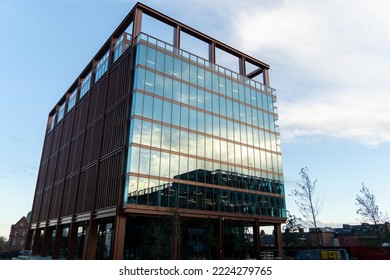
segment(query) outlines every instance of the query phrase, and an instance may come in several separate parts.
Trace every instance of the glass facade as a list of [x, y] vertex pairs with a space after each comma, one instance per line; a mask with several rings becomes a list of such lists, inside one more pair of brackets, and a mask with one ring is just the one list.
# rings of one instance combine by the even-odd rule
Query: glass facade
[[134, 82], [133, 86], [128, 155], [124, 203], [236, 213], [242, 213], [278, 217], [286, 217], [278, 126], [274, 125], [278, 114], [274, 105], [276, 98], [272, 89], [224, 68], [141, 33], [137, 38]]

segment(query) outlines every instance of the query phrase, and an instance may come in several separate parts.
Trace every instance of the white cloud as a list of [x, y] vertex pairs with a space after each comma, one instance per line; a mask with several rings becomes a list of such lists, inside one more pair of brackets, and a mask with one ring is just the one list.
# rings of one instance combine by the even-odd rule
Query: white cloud
[[[331, 1], [287, 0], [265, 1], [249, 0], [245, 1], [223, 0], [208, 1], [204, 0], [188, 0], [179, 4], [192, 8], [181, 10], [181, 20], [186, 23], [195, 17], [198, 19], [195, 26], [205, 33], [217, 38], [223, 38], [225, 42], [271, 65], [271, 85], [276, 88], [278, 97], [279, 119], [283, 141], [289, 141], [314, 138], [321, 136], [352, 139], [372, 147], [390, 141], [390, 112], [388, 106], [390, 99], [390, 79], [388, 75], [388, 65], [390, 65], [390, 19], [387, 14], [390, 7], [390, 2], [383, 0], [373, 0], [369, 2], [360, 0]], [[204, 22], [203, 18], [209, 18], [210, 14], [214, 15], [211, 21]], [[224, 22], [223, 26], [216, 27], [220, 22]], [[151, 2], [161, 2], [157, 0]]]
[[381, 143], [390, 141], [390, 84], [388, 69], [390, 62], [390, 19], [386, 13], [389, 9], [390, 2], [375, 0], [368, 3], [364, 1], [321, 1], [281, 1], [272, 6], [256, 5], [254, 1], [250, 4], [250, 12], [242, 10], [233, 20], [236, 33], [241, 35], [239, 48], [271, 64], [271, 78], [272, 86], [276, 87], [279, 98], [278, 103], [282, 136], [286, 141], [304, 137], [315, 137], [319, 135], [353, 139], [370, 146], [375, 146]]

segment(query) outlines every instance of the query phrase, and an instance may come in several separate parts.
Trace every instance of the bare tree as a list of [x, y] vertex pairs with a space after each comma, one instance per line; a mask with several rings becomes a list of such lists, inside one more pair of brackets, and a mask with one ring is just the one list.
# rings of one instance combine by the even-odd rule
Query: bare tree
[[301, 168], [300, 174], [302, 181], [301, 183], [297, 183], [298, 188], [294, 190], [292, 194], [296, 199], [295, 201], [298, 207], [299, 212], [300, 212], [304, 219], [304, 222], [310, 226], [314, 227], [317, 234], [317, 238], [318, 246], [320, 245], [318, 231], [317, 222], [317, 218], [322, 209], [323, 205], [323, 199], [319, 197], [316, 191], [316, 186], [317, 180], [311, 181], [309, 174], [309, 170], [306, 166], [305, 168]]
[[369, 222], [371, 222], [375, 225], [379, 224], [384, 223], [389, 220], [387, 214], [383, 214], [379, 209], [378, 205], [376, 203], [376, 199], [375, 195], [371, 192], [369, 188], [364, 185], [364, 183], [362, 183], [362, 187], [360, 191], [361, 195], [362, 196], [356, 195], [356, 201], [355, 203], [358, 208], [357, 213], [361, 215], [363, 219]]
[[375, 195], [371, 192], [369, 188], [362, 183], [362, 187], [360, 190], [360, 195], [356, 195], [356, 200], [355, 205], [358, 207], [357, 214], [360, 214], [364, 220], [373, 223], [378, 236], [378, 240], [381, 244], [388, 239], [388, 232], [386, 227], [384, 230], [384, 237], [383, 239], [381, 233], [379, 225], [389, 221], [389, 218], [387, 214], [383, 214], [379, 209], [377, 204]]

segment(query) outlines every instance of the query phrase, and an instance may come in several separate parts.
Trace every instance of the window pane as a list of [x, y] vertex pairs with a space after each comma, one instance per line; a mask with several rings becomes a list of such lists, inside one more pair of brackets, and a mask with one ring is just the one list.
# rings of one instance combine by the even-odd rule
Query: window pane
[[188, 132], [184, 131], [181, 131], [180, 134], [180, 152], [183, 153], [188, 153]]
[[163, 101], [162, 100], [158, 98], [154, 98], [153, 116], [153, 119], [158, 121], [162, 121], [162, 115], [163, 107], [162, 109], [163, 103]]
[[161, 52], [157, 52], [156, 66], [156, 70], [160, 72], [164, 72], [164, 68], [165, 54]]
[[151, 150], [142, 148], [140, 151], [140, 155], [139, 172], [140, 173], [148, 175], [150, 170], [150, 151]]
[[204, 130], [205, 122], [205, 116], [204, 112], [198, 111], [197, 114], [198, 114], [198, 118], [197, 127], [198, 131], [202, 132], [206, 131]]
[[181, 86], [181, 102], [185, 104], [189, 104], [189, 87], [188, 85], [183, 83]]
[[190, 76], [189, 69], [189, 63], [184, 61], [183, 60], [181, 67], [182, 65], [181, 73], [182, 71], [182, 79], [186, 81], [189, 81], [190, 78], [188, 77]]
[[191, 155], [196, 155], [197, 151], [196, 153], [197, 144], [196, 141], [197, 143], [197, 135], [194, 133], [189, 133], [188, 148], [188, 153]]
[[147, 47], [141, 44], [139, 46], [138, 44], [137, 51], [137, 59], [138, 61], [136, 62], [142, 65], [146, 65], [146, 57]]
[[205, 108], [206, 110], [211, 112], [212, 110], [212, 94], [209, 92], [205, 92]]
[[182, 106], [181, 109], [181, 127], [188, 128], [189, 114], [189, 109], [186, 107]]
[[138, 89], [136, 88], [143, 90], [144, 88], [145, 74], [145, 70], [142, 68], [137, 68], [136, 70], [135, 77], [137, 78], [134, 85], [134, 89]]
[[133, 96], [132, 105], [133, 103], [132, 114], [133, 115], [137, 115], [141, 116], [143, 111], [143, 107], [144, 95], [140, 93], [135, 93]]
[[164, 126], [162, 126], [162, 144], [161, 144], [163, 149], [170, 149], [171, 131], [170, 127]]
[[206, 153], [206, 157], [210, 159], [212, 159], [212, 157], [213, 143], [212, 138], [208, 137], [206, 137], [206, 141], [205, 145], [206, 149], [205, 148]]
[[174, 58], [174, 65], [173, 74], [175, 77], [180, 79], [181, 77], [181, 60], [177, 58]]
[[197, 84], [197, 67], [191, 64], [190, 67], [190, 83], [195, 84]]
[[140, 148], [136, 147], [132, 147], [131, 150], [131, 157], [129, 165], [130, 165], [130, 172], [138, 173], [139, 167], [140, 152]]
[[234, 131], [233, 122], [231, 121], [227, 121], [227, 138], [231, 140], [234, 140]]
[[180, 178], [186, 180], [188, 180], [188, 158], [184, 156], [180, 156], [180, 167], [179, 174], [181, 175]]
[[149, 71], [146, 71], [145, 82], [145, 91], [149, 91], [147, 92], [153, 93], [154, 91], [154, 73]]
[[202, 90], [198, 90], [198, 95], [197, 93], [198, 97], [197, 95], [198, 105], [197, 103], [198, 108], [204, 109], [205, 107], [205, 96], [204, 98], [205, 92]]
[[143, 108], [144, 106], [143, 115], [144, 117], [152, 119], [153, 115], [153, 98], [151, 96], [147, 95], [145, 95], [144, 97], [144, 101]]
[[131, 122], [131, 134], [130, 143], [141, 143], [141, 131], [142, 121], [138, 119], [133, 119]]
[[156, 50], [152, 48], [148, 48], [147, 55], [146, 66], [150, 68], [155, 69], [156, 61]]
[[213, 116], [213, 135], [219, 137], [220, 133], [219, 128], [219, 118], [215, 116]]
[[143, 145], [145, 145], [150, 146], [151, 142], [151, 132], [152, 124], [150, 122], [144, 121], [143, 120], [142, 127], [142, 140], [141, 140]]
[[171, 150], [175, 151], [179, 151], [179, 147], [180, 133], [178, 129], [172, 128], [171, 133]]
[[172, 99], [172, 94], [173, 90], [172, 79], [165, 77], [164, 80], [164, 97], [169, 98], [167, 99]]
[[163, 101], [163, 117], [162, 121], [165, 123], [166, 123], [170, 124], [171, 122], [171, 108], [172, 104], [170, 103], [171, 102]]
[[212, 115], [208, 114], [205, 114], [206, 119], [205, 120], [205, 132], [209, 134], [212, 134], [212, 129], [213, 119]]
[[179, 82], [175, 80], [173, 82], [173, 100], [180, 102], [181, 86], [180, 82]]
[[190, 109], [189, 118], [189, 128], [193, 130], [196, 130], [197, 128], [197, 111], [193, 109]]
[[158, 148], [160, 148], [161, 144], [161, 132], [162, 130], [161, 125], [153, 123], [152, 134], [152, 146]]
[[168, 153], [162, 152], [161, 151], [160, 162], [160, 175], [161, 177], [168, 178], [169, 174], [170, 164], [170, 156]]
[[165, 73], [169, 75], [172, 75], [173, 73], [173, 57], [168, 55], [166, 55], [165, 58]]
[[212, 96], [213, 100], [213, 112], [217, 114], [219, 114], [219, 108], [220, 104], [219, 99], [220, 99], [218, 95], [213, 94]]
[[227, 127], [227, 123], [226, 119], [221, 118], [219, 121], [220, 121], [220, 137], [225, 139], [227, 136], [227, 130], [226, 125]]
[[213, 139], [213, 159], [219, 161], [220, 159], [220, 154], [221, 150], [220, 145], [220, 140], [218, 139]]
[[195, 106], [196, 108], [197, 104], [197, 90], [196, 88], [191, 86], [190, 89], [190, 104], [191, 106]]
[[197, 135], [197, 156], [202, 157], [206, 156], [205, 155], [205, 137], [201, 135]]
[[164, 77], [162, 75], [158, 75], [158, 73], [155, 77], [155, 89], [154, 93], [157, 95], [162, 96], [163, 94], [164, 87], [163, 83], [164, 81]]
[[220, 98], [219, 103], [220, 101], [220, 113], [222, 116], [226, 116], [227, 115], [226, 106], [226, 99], [224, 98]]
[[172, 108], [173, 115], [172, 118], [172, 124], [178, 126], [180, 126], [180, 106], [176, 104], [171, 104], [173, 105]]
[[170, 165], [170, 177], [172, 178], [178, 175], [179, 173], [179, 156], [174, 154], [171, 154]]
[[160, 152], [151, 150], [151, 154], [150, 158], [151, 163], [150, 168], [150, 175], [155, 176], [159, 176], [160, 166]]

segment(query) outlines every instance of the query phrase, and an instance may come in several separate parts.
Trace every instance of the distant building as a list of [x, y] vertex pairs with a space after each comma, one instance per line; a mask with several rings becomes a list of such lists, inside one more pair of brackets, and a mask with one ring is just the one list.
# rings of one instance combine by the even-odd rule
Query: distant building
[[363, 223], [359, 225], [352, 225], [344, 224], [342, 228], [335, 229], [340, 247], [380, 247], [390, 241], [390, 223], [387, 223], [375, 225], [366, 223]]
[[310, 243], [312, 247], [318, 246], [323, 247], [334, 246], [333, 239], [335, 232], [335, 230], [330, 227], [320, 227], [316, 228], [310, 228], [309, 231], [309, 241], [308, 239], [309, 245]]
[[[286, 211], [278, 119], [275, 90], [269, 86], [269, 65], [138, 2], [132, 10], [71, 85], [49, 114], [32, 210], [29, 244], [34, 254], [71, 259], [213, 259], [238, 258], [245, 240], [244, 228], [250, 227], [255, 235], [252, 244], [254, 255], [259, 255], [261, 226], [274, 227], [278, 254], [282, 252], [281, 224], [286, 221]], [[153, 21], [154, 35], [142, 27]], [[199, 44], [204, 51], [199, 53]]]
[[8, 244], [8, 250], [11, 251], [20, 251], [25, 249], [29, 227], [29, 221], [27, 217], [23, 216], [19, 221], [11, 226]]

